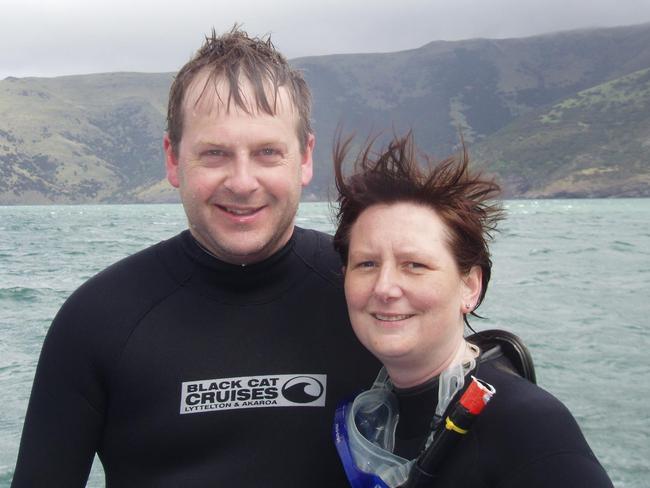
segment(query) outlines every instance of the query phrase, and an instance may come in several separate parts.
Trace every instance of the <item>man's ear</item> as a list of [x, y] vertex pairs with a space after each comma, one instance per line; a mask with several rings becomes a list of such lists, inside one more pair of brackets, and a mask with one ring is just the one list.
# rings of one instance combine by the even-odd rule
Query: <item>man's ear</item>
[[308, 185], [312, 179], [313, 175], [313, 152], [315, 144], [315, 138], [314, 134], [309, 133], [307, 141], [304, 151], [301, 156], [301, 181], [303, 187]]
[[165, 133], [163, 137], [163, 146], [165, 155], [166, 171], [167, 178], [169, 182], [173, 187], [178, 188], [179, 186], [179, 178], [178, 159], [175, 153], [170, 139], [168, 133]]

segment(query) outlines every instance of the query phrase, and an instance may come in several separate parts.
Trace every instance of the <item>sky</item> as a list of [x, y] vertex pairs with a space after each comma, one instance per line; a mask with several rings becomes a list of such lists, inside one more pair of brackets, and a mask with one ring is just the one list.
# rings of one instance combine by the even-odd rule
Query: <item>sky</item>
[[250, 34], [261, 36], [271, 34], [274, 43], [289, 59], [306, 56], [346, 53], [390, 52], [416, 48], [435, 40], [458, 40], [474, 38], [501, 38], [522, 37], [566, 30], [636, 24], [650, 22], [650, 0], [285, 0], [0, 0], [0, 77], [53, 76], [120, 71], [155, 72], [175, 72], [187, 61], [213, 27], [219, 32], [225, 32], [237, 21]]

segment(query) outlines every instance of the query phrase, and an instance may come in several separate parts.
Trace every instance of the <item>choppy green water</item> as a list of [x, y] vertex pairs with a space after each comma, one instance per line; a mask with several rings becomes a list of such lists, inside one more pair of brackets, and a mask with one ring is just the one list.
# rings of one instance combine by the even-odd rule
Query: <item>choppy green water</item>
[[[650, 413], [646, 403], [650, 395], [647, 321], [650, 316], [650, 199], [507, 201], [509, 216], [493, 246], [494, 274], [482, 311], [489, 319], [474, 325], [478, 329], [497, 327], [511, 330], [526, 339], [535, 358], [539, 384], [559, 397], [573, 412], [591, 445], [618, 488], [640, 488], [650, 486]], [[41, 344], [50, 322], [64, 299], [82, 282], [112, 262], [182, 230], [186, 221], [179, 205], [0, 207], [0, 396], [4, 402], [0, 415], [0, 488], [10, 485], [23, 419]], [[297, 224], [328, 231], [332, 229], [328, 204], [302, 204]], [[104, 486], [100, 469], [95, 468], [88, 487]]]

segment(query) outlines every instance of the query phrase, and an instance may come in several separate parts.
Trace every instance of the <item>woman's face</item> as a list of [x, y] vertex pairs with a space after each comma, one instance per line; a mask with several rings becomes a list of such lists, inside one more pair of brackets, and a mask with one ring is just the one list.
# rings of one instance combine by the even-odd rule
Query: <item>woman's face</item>
[[351, 228], [348, 260], [345, 271], [345, 291], [351, 323], [359, 340], [388, 367], [411, 368], [436, 374], [436, 370], [456, 352], [463, 335], [463, 315], [469, 304], [473, 309], [480, 291], [480, 267], [475, 267], [466, 275], [461, 274], [448, 246], [447, 227], [432, 208], [411, 203], [402, 202], [388, 205], [374, 205], [363, 211]]

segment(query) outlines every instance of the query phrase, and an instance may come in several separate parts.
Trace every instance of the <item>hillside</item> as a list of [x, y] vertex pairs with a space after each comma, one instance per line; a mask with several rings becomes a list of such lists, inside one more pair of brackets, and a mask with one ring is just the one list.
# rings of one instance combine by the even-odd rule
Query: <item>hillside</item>
[[490, 171], [500, 175], [509, 195], [537, 198], [554, 196], [559, 197], [650, 196], [650, 69], [645, 69], [580, 92], [546, 109], [539, 110], [517, 119], [474, 148], [474, 158]]
[[[623, 28], [576, 31], [519, 39], [492, 40], [480, 39], [457, 42], [434, 42], [415, 50], [385, 54], [332, 56], [296, 60], [296, 65], [304, 69], [308, 80], [314, 91], [316, 110], [316, 129], [321, 145], [317, 147], [317, 160], [327, 161], [334, 129], [339, 121], [364, 136], [371, 131], [391, 133], [393, 125], [400, 132], [412, 127], [421, 149], [443, 158], [455, 149], [460, 129], [470, 146], [485, 140], [520, 117], [572, 96], [581, 91], [650, 66], [650, 24]], [[328, 185], [329, 179], [317, 180], [317, 185]], [[520, 158], [517, 162], [526, 166], [526, 159]]]
[[171, 80], [171, 75], [119, 73], [111, 74], [46, 78], [7, 78], [0, 83], [0, 203], [64, 203], [131, 200], [133, 188], [152, 184], [163, 177], [161, 135], [165, 126], [166, 96]]
[[[296, 59], [291, 63], [303, 70], [314, 94], [314, 125], [317, 136], [315, 179], [305, 196], [310, 199], [326, 199], [331, 182], [330, 152], [334, 128], [341, 122], [345, 131], [356, 131], [361, 142], [370, 132], [389, 134], [413, 128], [420, 148], [442, 158], [455, 149], [460, 129], [479, 163], [501, 175], [510, 196], [539, 197], [564, 196], [649, 196], [648, 141], [648, 70], [650, 66], [650, 24], [636, 26], [576, 31], [517, 39], [433, 42], [417, 49], [393, 53], [322, 56]], [[112, 73], [52, 78], [8, 78], [0, 82], [0, 203], [167, 201], [178, 198], [164, 182], [161, 136], [165, 125], [166, 97], [173, 74]]]

